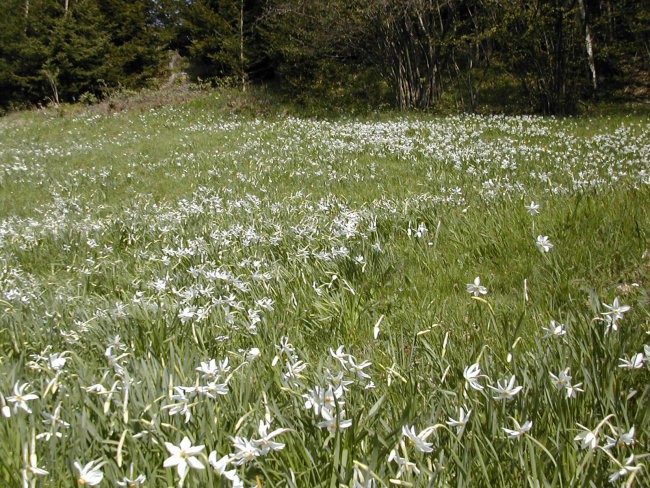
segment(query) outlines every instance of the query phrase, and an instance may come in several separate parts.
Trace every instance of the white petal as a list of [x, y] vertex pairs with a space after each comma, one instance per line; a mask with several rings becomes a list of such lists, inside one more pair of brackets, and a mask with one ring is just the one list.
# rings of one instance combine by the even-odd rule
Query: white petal
[[199, 460], [194, 457], [188, 457], [186, 461], [192, 468], [197, 469], [205, 469], [205, 467]]

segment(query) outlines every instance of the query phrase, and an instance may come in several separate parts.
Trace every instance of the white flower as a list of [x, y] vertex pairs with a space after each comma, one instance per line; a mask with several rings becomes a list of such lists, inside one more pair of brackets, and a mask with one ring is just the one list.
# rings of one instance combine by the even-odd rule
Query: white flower
[[584, 390], [582, 387], [583, 383], [578, 383], [574, 385], [570, 385], [566, 386], [567, 398], [575, 398], [577, 392], [584, 392]]
[[569, 368], [565, 368], [564, 370], [560, 372], [557, 376], [552, 373], [549, 373], [552, 379], [553, 384], [557, 389], [559, 391], [566, 389], [567, 393], [567, 398], [572, 398], [576, 396], [576, 392], [580, 392], [585, 391], [581, 389], [582, 383], [579, 383], [575, 385], [571, 384], [572, 377], [569, 373]]
[[526, 205], [525, 207], [529, 213], [531, 215], [535, 215], [539, 214], [539, 211], [540, 205], [535, 203], [534, 201], [531, 201], [530, 205]]
[[178, 317], [183, 324], [192, 321], [195, 315], [195, 312], [194, 307], [186, 307], [178, 313]]
[[583, 449], [595, 449], [598, 445], [598, 440], [597, 433], [580, 424], [576, 424], [584, 430], [577, 434], [574, 438], [574, 440], [580, 442]]
[[303, 360], [299, 360], [293, 363], [286, 362], [287, 371], [283, 374], [283, 379], [297, 379], [303, 377], [300, 373], [307, 368], [307, 364], [302, 361]]
[[466, 285], [467, 287], [467, 292], [473, 294], [474, 294], [474, 296], [484, 295], [488, 293], [488, 291], [486, 287], [480, 284], [480, 277], [477, 276], [474, 281], [474, 282]]
[[169, 410], [169, 415], [172, 416], [178, 414], [185, 415], [185, 423], [188, 423], [191, 418], [192, 413], [190, 400], [185, 394], [182, 387], [174, 387], [174, 389], [177, 393], [170, 398], [176, 402], [161, 407], [164, 411], [165, 409]]
[[331, 412], [327, 409], [322, 409], [321, 414], [324, 419], [324, 421], [318, 423], [316, 427], [322, 428], [326, 428], [330, 433], [334, 434], [338, 431], [348, 428], [352, 425], [352, 419], [344, 419], [345, 411], [341, 410], [338, 414], [335, 412]]
[[635, 444], [635, 428], [633, 425], [630, 430], [627, 432], [621, 434], [618, 440], [617, 445], [621, 445], [632, 446]]
[[427, 227], [425, 223], [420, 223], [418, 226], [417, 230], [415, 233], [415, 237], [420, 238], [424, 237], [427, 233], [428, 231]]
[[229, 463], [231, 463], [231, 459], [228, 455], [224, 456], [217, 460], [217, 451], [212, 451], [208, 457], [208, 461], [213, 470], [213, 472], [219, 476], [227, 479], [232, 482], [233, 488], [243, 488], [243, 483], [237, 475], [236, 469], [228, 470], [226, 468]]
[[293, 360], [297, 360], [297, 356], [295, 354], [295, 348], [290, 342], [289, 338], [285, 336], [280, 338], [280, 344], [274, 346], [278, 351], [277, 355], [273, 359], [271, 365], [274, 366], [282, 359], [286, 357], [287, 358]]
[[478, 383], [478, 379], [484, 375], [480, 375], [480, 368], [478, 363], [476, 363], [470, 366], [469, 366], [464, 369], [463, 375], [470, 387], [476, 390], [482, 390], [485, 388]]
[[51, 370], [56, 371], [60, 371], [65, 365], [67, 361], [67, 357], [64, 357], [65, 352], [60, 354], [50, 354], [48, 357], [48, 364]]
[[428, 453], [433, 451], [432, 443], [426, 442], [426, 438], [434, 431], [431, 428], [427, 428], [418, 434], [415, 433], [414, 426], [406, 427], [408, 426], [402, 426], [402, 434], [408, 439], [408, 443], [414, 447], [417, 451]]
[[635, 443], [635, 428], [633, 425], [628, 432], [624, 432], [616, 439], [609, 436], [605, 436], [606, 440], [606, 444], [602, 448], [608, 450], [614, 447], [627, 446], [633, 446]]
[[123, 344], [121, 339], [119, 335], [116, 335], [110, 339], [109, 345], [118, 350], [126, 351], [127, 347], [125, 344]]
[[378, 338], [380, 331], [380, 323], [381, 323], [384, 316], [382, 315], [375, 324], [373, 328], [373, 338], [376, 340]]
[[102, 395], [108, 393], [108, 391], [103, 385], [98, 383], [87, 387], [85, 387], [85, 390], [90, 393], [96, 393]]
[[[25, 466], [25, 471], [33, 476], [44, 476], [49, 474], [49, 472], [43, 469], [38, 467], [38, 462], [36, 453], [32, 452], [27, 457], [27, 446], [24, 446], [24, 450], [23, 453], [24, 457], [28, 458], [28, 463], [26, 467]], [[32, 450], [34, 446], [32, 443]]]
[[305, 398], [304, 408], [309, 410], [313, 409], [315, 414], [318, 415], [320, 414], [320, 409], [324, 407], [322, 400], [322, 392], [321, 387], [316, 386], [307, 393], [302, 395], [303, 398]]
[[346, 367], [349, 355], [343, 352], [344, 346], [340, 345], [335, 352], [331, 347], [330, 350], [330, 355], [335, 359], [339, 361], [343, 367]]
[[227, 357], [226, 359], [218, 363], [213, 359], [211, 359], [207, 362], [201, 362], [201, 366], [196, 368], [195, 367], [196, 371], [203, 373], [202, 376], [203, 379], [211, 380], [215, 380], [221, 376], [225, 375], [229, 372], [230, 368], [228, 364], [229, 360]]
[[227, 383], [218, 383], [215, 381], [209, 383], [204, 387], [202, 387], [201, 392], [210, 398], [215, 399], [219, 395], [227, 395], [229, 392]]
[[620, 469], [615, 472], [609, 477], [609, 481], [613, 483], [617, 481], [620, 478], [631, 474], [636, 471], [641, 470], [642, 466], [633, 466], [634, 458], [633, 454], [626, 460], [625, 464]]
[[540, 252], [545, 253], [549, 252], [551, 248], [555, 247], [553, 245], [548, 238], [548, 236], [544, 236], [540, 235], [537, 238], [536, 245]]
[[252, 348], [246, 352], [246, 360], [251, 361], [252, 361], [260, 357], [261, 357], [262, 353], [259, 348], [254, 347], [256, 348]]
[[203, 445], [193, 446], [190, 440], [186, 435], [183, 439], [178, 447], [168, 442], [165, 442], [165, 446], [171, 456], [164, 461], [163, 465], [165, 468], [176, 466], [181, 479], [184, 479], [187, 473], [188, 466], [195, 469], [205, 469], [204, 465], [195, 457], [203, 451], [204, 447]]
[[456, 427], [457, 432], [461, 432], [464, 428], [469, 420], [472, 410], [468, 410], [465, 414], [463, 407], [460, 407], [459, 412], [459, 416], [458, 420], [452, 419], [454, 418], [449, 417], [446, 423], [451, 427]]
[[630, 310], [632, 307], [625, 305], [620, 305], [618, 297], [617, 296], [611, 306], [603, 303], [603, 306], [610, 310], [607, 312], [603, 312], [603, 315], [611, 316], [614, 321], [624, 318], [624, 313]]
[[495, 399], [504, 399], [509, 400], [513, 398], [516, 394], [520, 392], [523, 388], [522, 386], [515, 386], [516, 377], [513, 374], [509, 380], [503, 380], [503, 382], [500, 380], [497, 381], [497, 387], [487, 386], [497, 392], [497, 396], [493, 397]]
[[59, 428], [63, 429], [67, 429], [71, 426], [66, 422], [60, 418], [61, 403], [59, 403], [55, 408], [53, 413], [51, 414], [44, 412], [42, 414], [43, 418], [44, 416], [43, 424], [50, 426], [50, 431], [36, 435], [36, 439], [44, 439], [47, 441], [53, 436], [60, 438], [63, 436], [58, 430]]
[[0, 393], [0, 413], [3, 417], [8, 418], [12, 417], [11, 416], [11, 410], [7, 404], [6, 404], [4, 396]]
[[387, 462], [395, 461], [399, 467], [396, 477], [400, 478], [405, 471], [408, 472], [413, 471], [416, 475], [420, 474], [420, 471], [415, 463], [408, 461], [406, 458], [399, 456], [397, 449], [393, 449], [390, 453]]
[[637, 353], [629, 360], [623, 358], [619, 358], [621, 364], [617, 367], [627, 369], [639, 369], [643, 367], [644, 363], [644, 355], [641, 353]]
[[357, 363], [355, 358], [348, 354], [348, 363], [345, 367], [349, 372], [358, 377], [358, 379], [368, 379], [371, 377], [362, 370], [368, 367], [373, 363], [368, 361], [364, 361], [360, 363]]
[[239, 466], [252, 460], [262, 454], [262, 452], [252, 441], [242, 437], [235, 437], [233, 440], [233, 445], [235, 452], [232, 457], [232, 464]]
[[13, 403], [13, 412], [16, 414], [19, 408], [30, 414], [33, 413], [29, 407], [26, 402], [40, 398], [36, 394], [30, 393], [24, 393], [25, 389], [28, 387], [28, 383], [24, 383], [20, 386], [17, 382], [13, 387], [14, 395], [6, 398], [7, 402]]
[[135, 478], [124, 477], [122, 481], [117, 481], [117, 485], [124, 488], [139, 488], [146, 480], [146, 476], [142, 474]]
[[329, 384], [327, 391], [318, 386], [315, 387], [306, 394], [301, 395], [306, 400], [304, 405], [306, 409], [313, 409], [316, 415], [320, 414], [321, 409], [325, 409], [334, 410], [337, 406], [342, 407], [345, 403], [342, 398], [344, 390], [340, 384], [337, 388], [335, 388]]
[[[360, 466], [355, 463], [353, 466], [353, 477], [351, 485], [350, 483], [350, 488], [376, 488], [376, 482], [374, 478], [370, 477], [370, 475], [367, 479]], [[366, 471], [370, 468], [364, 467]]]
[[77, 485], [82, 486], [97, 486], [103, 479], [103, 473], [99, 470], [105, 463], [105, 461], [100, 462], [96, 461], [91, 461], [82, 468], [79, 462], [74, 461], [74, 466], [79, 473], [77, 481]]
[[523, 437], [532, 427], [532, 421], [527, 421], [522, 425], [519, 424], [517, 420], [513, 419], [514, 424], [516, 428], [512, 429], [502, 428], [510, 439], [519, 439]]
[[260, 447], [261, 455], [265, 455], [272, 450], [277, 451], [281, 450], [285, 447], [285, 443], [276, 442], [271, 440], [276, 436], [290, 430], [286, 428], [282, 428], [276, 429], [269, 433], [270, 424], [267, 423], [261, 420], [258, 429], [258, 434], [260, 435], [260, 439], [255, 439], [252, 441], [254, 445]]
[[340, 371], [334, 375], [330, 369], [326, 369], [326, 378], [330, 383], [338, 388], [339, 386], [345, 391], [349, 391], [348, 386], [355, 382], [351, 380], [344, 380], [344, 371]]
[[564, 324], [558, 323], [554, 320], [551, 320], [551, 323], [549, 327], [542, 327], [542, 330], [547, 333], [543, 336], [544, 339], [549, 338], [557, 338], [566, 334], [566, 332]]
[[609, 315], [605, 315], [604, 319], [606, 323], [605, 332], [607, 334], [609, 333], [610, 329], [616, 331], [617, 331], [619, 326], [618, 324], [618, 320], [615, 316]]

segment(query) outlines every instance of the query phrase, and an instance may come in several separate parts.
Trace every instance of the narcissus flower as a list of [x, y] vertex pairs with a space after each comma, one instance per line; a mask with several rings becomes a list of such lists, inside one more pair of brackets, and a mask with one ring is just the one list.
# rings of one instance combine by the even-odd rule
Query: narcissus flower
[[516, 394], [520, 392], [523, 388], [522, 386], [515, 386], [516, 379], [513, 374], [510, 379], [506, 383], [506, 380], [500, 381], [502, 380], [497, 381], [497, 387], [488, 386], [492, 389], [497, 393], [497, 396], [493, 397], [495, 399], [502, 399], [509, 400], [513, 398]]
[[24, 383], [20, 386], [17, 382], [13, 387], [14, 395], [6, 398], [7, 402], [13, 404], [13, 412], [17, 413], [18, 409], [21, 409], [30, 414], [33, 413], [29, 407], [26, 402], [29, 401], [34, 400], [39, 398], [38, 395], [31, 393], [24, 393], [25, 389], [28, 387], [28, 383]]
[[324, 421], [318, 423], [316, 427], [322, 428], [326, 428], [330, 433], [334, 434], [338, 431], [348, 428], [352, 426], [352, 419], [344, 419], [345, 415], [345, 411], [341, 410], [337, 415], [337, 412], [331, 412], [327, 409], [322, 409], [321, 414], [324, 419]]
[[122, 481], [117, 481], [117, 485], [121, 487], [128, 488], [139, 488], [146, 480], [146, 476], [142, 474], [135, 478], [124, 477]]
[[633, 465], [634, 461], [634, 455], [630, 455], [630, 457], [626, 460], [625, 465], [621, 465], [621, 467], [609, 477], [609, 481], [613, 483], [620, 479], [619, 478], [627, 476], [641, 469], [642, 465], [637, 466]]
[[637, 353], [629, 360], [625, 358], [618, 358], [621, 364], [617, 367], [627, 369], [641, 369], [644, 364], [644, 357], [643, 353]]
[[243, 488], [244, 486], [240, 478], [238, 477], [236, 469], [227, 470], [227, 466], [231, 463], [232, 459], [227, 455], [217, 459], [217, 451], [212, 451], [208, 457], [208, 461], [213, 471], [218, 476], [230, 480], [232, 483], [233, 488]]
[[460, 407], [459, 412], [459, 417], [457, 420], [450, 417], [446, 423], [451, 427], [456, 427], [457, 432], [460, 433], [468, 423], [472, 411], [471, 409], [466, 412], [464, 411], [463, 407]]
[[478, 383], [478, 379], [484, 375], [480, 375], [480, 368], [478, 363], [476, 363], [470, 366], [469, 366], [464, 369], [463, 375], [470, 387], [476, 390], [482, 390], [485, 388]]
[[616, 297], [612, 305], [608, 305], [603, 303], [603, 306], [610, 310], [607, 312], [603, 312], [603, 315], [607, 315], [611, 316], [613, 320], [618, 320], [624, 318], [624, 313], [630, 310], [632, 308], [627, 305], [620, 305], [618, 297]]
[[513, 419], [514, 424], [515, 428], [514, 429], [502, 428], [510, 439], [519, 439], [523, 437], [532, 427], [532, 421], [527, 421], [521, 426], [517, 420]]
[[260, 454], [263, 455], [267, 454], [271, 450], [277, 451], [281, 450], [285, 447], [284, 443], [277, 442], [272, 440], [276, 436], [290, 430], [286, 428], [282, 428], [276, 429], [269, 433], [270, 424], [262, 420], [259, 424], [258, 433], [260, 435], [260, 439], [253, 439], [253, 444], [260, 448]]
[[539, 211], [540, 205], [535, 203], [534, 201], [531, 201], [530, 205], [526, 205], [525, 207], [526, 209], [530, 215], [535, 215], [539, 214]]
[[554, 320], [551, 320], [551, 323], [549, 327], [542, 327], [542, 329], [545, 333], [543, 337], [544, 339], [549, 338], [554, 338], [552, 339], [558, 338], [566, 334], [566, 332], [564, 324], [558, 323]]
[[553, 245], [548, 238], [548, 236], [544, 236], [540, 235], [537, 238], [536, 245], [540, 252], [545, 253], [549, 252], [551, 248], [555, 247]]
[[183, 480], [188, 470], [188, 466], [195, 469], [205, 469], [204, 465], [195, 457], [203, 451], [205, 445], [193, 446], [190, 440], [187, 436], [185, 436], [178, 447], [168, 442], [165, 442], [165, 446], [171, 455], [170, 457], [165, 460], [163, 466], [167, 468], [176, 466], [179, 475]]
[[430, 428], [425, 429], [418, 434], [415, 433], [414, 426], [406, 427], [408, 426], [402, 426], [402, 433], [407, 439], [407, 443], [414, 447], [417, 451], [428, 453], [433, 451], [432, 443], [426, 442], [427, 437], [434, 431]]
[[597, 432], [593, 431], [586, 427], [580, 424], [577, 424], [583, 431], [577, 434], [574, 438], [574, 440], [580, 442], [582, 449], [595, 449], [598, 445], [598, 439]]
[[82, 467], [79, 462], [75, 462], [74, 466], [79, 473], [77, 480], [77, 486], [97, 486], [103, 479], [103, 473], [99, 470], [105, 463], [105, 461], [97, 462], [99, 461], [91, 461]]
[[466, 285], [467, 287], [467, 292], [473, 294], [474, 294], [474, 296], [484, 295], [488, 293], [488, 291], [486, 287], [480, 284], [480, 277], [477, 276], [474, 281], [474, 282]]

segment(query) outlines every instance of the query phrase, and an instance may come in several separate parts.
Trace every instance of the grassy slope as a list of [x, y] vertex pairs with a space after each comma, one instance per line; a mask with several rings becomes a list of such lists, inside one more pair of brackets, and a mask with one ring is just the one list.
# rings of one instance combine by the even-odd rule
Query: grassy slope
[[[207, 97], [178, 106], [104, 116], [81, 112], [69, 118], [33, 112], [0, 121], [0, 207], [3, 219], [3, 267], [18, 270], [19, 279], [4, 277], [3, 292], [13, 286], [34, 292], [27, 305], [8, 301], [0, 327], [0, 391], [8, 396], [15, 381], [30, 381], [45, 399], [34, 411], [50, 411], [58, 401], [70, 412], [71, 440], [38, 454], [59, 481], [78, 457], [110, 459], [106, 475], [118, 479], [114, 447], [127, 427], [132, 433], [142, 428], [119, 414], [102, 415], [101, 405], [78, 388], [113, 376], [102, 355], [110, 337], [118, 333], [131, 348], [129, 374], [146, 385], [135, 391], [128, 407], [131, 418], [155, 416], [174, 427], [153, 429], [160, 442], [188, 433], [195, 441], [225, 453], [239, 417], [252, 410], [251, 419], [261, 417], [261, 392], [266, 392], [276, 423], [297, 431], [283, 436], [288, 448], [240, 474], [252, 481], [257, 474], [270, 486], [283, 486], [290, 466], [303, 486], [330, 486], [330, 480], [348, 482], [354, 459], [368, 465], [384, 480], [396, 474], [384, 461], [398, 440], [400, 425], [428, 426], [456, 416], [460, 405], [473, 409], [473, 418], [462, 438], [446, 431], [436, 432], [434, 456], [413, 455], [438, 483], [523, 486], [527, 477], [559, 486], [604, 482], [614, 465], [603, 453], [586, 454], [575, 445], [576, 421], [592, 427], [612, 412], [620, 430], [637, 427], [637, 453], [647, 452], [648, 371], [617, 370], [618, 358], [641, 351], [648, 331], [648, 231], [650, 227], [647, 156], [650, 139], [646, 118], [625, 116], [572, 119], [450, 117], [380, 117], [366, 121], [260, 118], [227, 114], [219, 97]], [[214, 262], [246, 277], [248, 258], [260, 259], [274, 276], [272, 283], [238, 294], [248, 307], [265, 295], [275, 299], [274, 311], [265, 314], [257, 335], [230, 330], [218, 312], [191, 329], [179, 322], [180, 298], [169, 292], [155, 295], [146, 284], [167, 275], [178, 290], [202, 281], [190, 272], [193, 266]], [[376, 390], [355, 389], [345, 401], [356, 426], [339, 439], [329, 440], [302, 408], [300, 394], [313, 384], [324, 384], [327, 349], [341, 344], [358, 358], [371, 360]], [[238, 359], [237, 349], [260, 348], [266, 355], [232, 380], [231, 392], [216, 408], [200, 405], [188, 426], [159, 409], [168, 384], [193, 384], [195, 366], [211, 357]], [[48, 379], [23, 369], [29, 356], [49, 346], [55, 351], [71, 350], [66, 396], [45, 391]], [[507, 404], [493, 401], [486, 392], [464, 391], [463, 368], [478, 360], [492, 384], [514, 373], [526, 392]], [[172, 482], [170, 470], [161, 469], [166, 452], [159, 447], [146, 448], [126, 435], [127, 459], [152, 480]], [[281, 336], [288, 336], [309, 368], [297, 385], [287, 385], [270, 362]], [[0, 438], [15, 454], [0, 472], [0, 479], [16, 480], [21, 440], [35, 424], [20, 415], [0, 426]], [[631, 307], [618, 334], [605, 335], [597, 316], [617, 296]], [[550, 387], [549, 374], [568, 367], [586, 392], [567, 401]], [[215, 230], [231, 230], [239, 224], [267, 237], [282, 227], [280, 244], [246, 243], [239, 232], [229, 245]], [[513, 425], [510, 418], [534, 420], [536, 443], [505, 441], [501, 428]], [[160, 263], [166, 249], [188, 247], [200, 237], [208, 244], [201, 256], [173, 258], [171, 266]], [[549, 343], [540, 337], [552, 318], [568, 325], [568, 339]], [[486, 302], [470, 299], [464, 287], [478, 275], [489, 289]], [[350, 249], [350, 259], [317, 260], [313, 254], [342, 244]], [[156, 311], [129, 305], [137, 291], [166, 307]], [[353, 213], [361, 217], [351, 238], [334, 230]], [[547, 255], [534, 249], [537, 235], [548, 235], [555, 246]], [[59, 331], [80, 329], [81, 341], [66, 344]], [[523, 207], [532, 200], [542, 203], [541, 214], [532, 218]], [[385, 368], [392, 366], [404, 377], [387, 386]], [[206, 196], [217, 197], [224, 211], [207, 211]], [[423, 222], [429, 231], [420, 239], [407, 234]], [[126, 303], [127, 318], [115, 318], [115, 303]], [[372, 327], [382, 316], [380, 340], [372, 340]], [[312, 226], [313, 239], [290, 231]], [[296, 255], [306, 245], [313, 255], [305, 261]], [[351, 260], [357, 254], [365, 257], [365, 268]], [[231, 336], [225, 343], [213, 340], [221, 332]], [[82, 433], [90, 428], [107, 443]], [[198, 203], [203, 212], [194, 213], [189, 202]], [[313, 282], [325, 292], [314, 294]], [[375, 217], [377, 230], [367, 230]], [[613, 454], [622, 461], [625, 449]]]

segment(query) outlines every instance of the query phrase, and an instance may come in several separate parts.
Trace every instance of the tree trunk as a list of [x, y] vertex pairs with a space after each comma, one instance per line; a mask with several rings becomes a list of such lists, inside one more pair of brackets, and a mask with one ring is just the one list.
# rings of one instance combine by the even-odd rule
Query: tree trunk
[[29, 13], [30, 7], [30, 0], [25, 0], [24, 9], [24, 17], [25, 21], [23, 30], [24, 34], [27, 34]]
[[564, 116], [566, 108], [566, 55], [565, 36], [564, 11], [560, 2], [556, 3], [554, 25], [553, 41], [554, 45], [552, 75], [552, 82], [550, 83], [551, 93], [548, 94], [550, 99], [549, 108], [551, 113], [556, 113]]
[[593, 37], [584, 0], [579, 0], [579, 6], [585, 34], [585, 43], [587, 58], [592, 80], [592, 86], [594, 91], [596, 91], [598, 86], [597, 73], [596, 69], [593, 42]]
[[246, 91], [246, 77], [245, 68], [244, 45], [244, 0], [240, 0], [239, 32], [239, 54], [241, 81], [242, 91]]
[[386, 67], [395, 91], [396, 103], [400, 110], [417, 109], [425, 109], [431, 107], [436, 101], [439, 89], [438, 71], [441, 43], [447, 32], [452, 10], [452, 2], [435, 3], [421, 0], [385, 0], [377, 6], [375, 12], [378, 29], [378, 40], [382, 48], [380, 54], [381, 61]]

